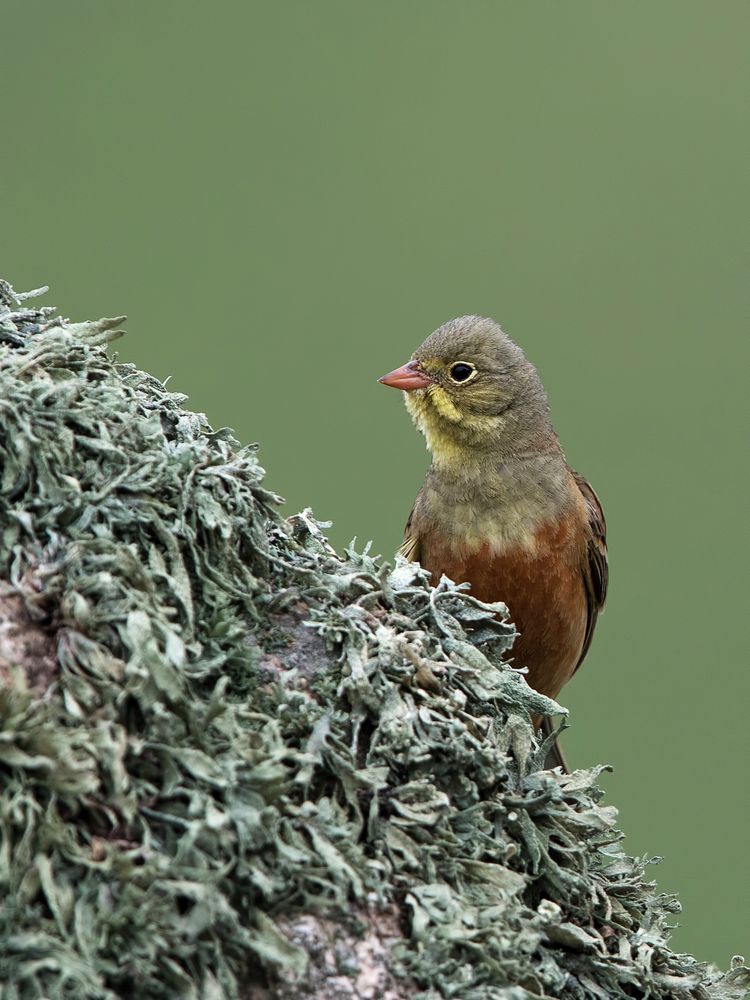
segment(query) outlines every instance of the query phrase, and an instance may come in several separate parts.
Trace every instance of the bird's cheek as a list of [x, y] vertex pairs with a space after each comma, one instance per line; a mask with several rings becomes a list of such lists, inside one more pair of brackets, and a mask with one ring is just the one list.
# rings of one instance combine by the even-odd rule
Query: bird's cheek
[[430, 391], [430, 400], [440, 417], [453, 423], [460, 423], [462, 419], [462, 414], [447, 392], [439, 386], [435, 386]]

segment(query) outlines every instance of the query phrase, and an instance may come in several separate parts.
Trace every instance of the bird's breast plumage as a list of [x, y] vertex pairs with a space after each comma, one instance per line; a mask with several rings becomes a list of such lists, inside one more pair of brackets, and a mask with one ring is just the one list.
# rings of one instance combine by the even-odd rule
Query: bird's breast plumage
[[570, 474], [561, 455], [555, 454], [505, 462], [455, 466], [449, 470], [434, 466], [430, 469], [415, 507], [414, 516], [421, 535], [440, 536], [451, 550], [467, 554], [485, 546], [495, 556], [517, 548], [534, 550], [543, 536], [544, 526], [572, 514], [582, 515], [583, 504], [576, 502], [570, 488]]
[[428, 476], [417, 502], [409, 530], [419, 539], [417, 558], [437, 582], [443, 574], [456, 581], [470, 583], [473, 594], [483, 601], [504, 601], [520, 634], [513, 648], [514, 665], [527, 668], [530, 685], [554, 698], [575, 670], [583, 653], [587, 627], [587, 594], [584, 570], [590, 534], [586, 502], [562, 456], [543, 457], [493, 469], [480, 478], [450, 477], [439, 471]]
[[584, 644], [586, 628], [586, 589], [581, 569], [585, 543], [578, 511], [572, 511], [564, 517], [539, 525], [530, 540], [494, 542], [487, 535], [484, 544], [464, 546], [452, 543], [432, 532], [421, 538], [420, 560], [437, 581], [443, 574], [454, 580], [471, 583], [471, 592], [482, 601], [503, 601], [508, 607], [510, 617], [520, 634], [513, 648], [514, 665], [528, 669], [528, 682], [539, 692], [555, 697], [576, 669]]

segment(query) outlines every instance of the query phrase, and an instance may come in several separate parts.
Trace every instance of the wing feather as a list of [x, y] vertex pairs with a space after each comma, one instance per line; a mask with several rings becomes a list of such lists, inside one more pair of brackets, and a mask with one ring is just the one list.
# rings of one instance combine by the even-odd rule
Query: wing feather
[[403, 541], [399, 549], [399, 554], [410, 561], [419, 561], [421, 552], [420, 539], [415, 523], [415, 513], [419, 500], [418, 496], [411, 510], [405, 526]]
[[609, 576], [606, 534], [606, 522], [600, 501], [595, 491], [585, 478], [571, 469], [574, 480], [580, 491], [586, 504], [590, 534], [587, 546], [586, 556], [582, 569], [587, 595], [587, 621], [582, 650], [575, 670], [580, 666], [588, 651], [599, 614], [603, 611], [606, 601]]

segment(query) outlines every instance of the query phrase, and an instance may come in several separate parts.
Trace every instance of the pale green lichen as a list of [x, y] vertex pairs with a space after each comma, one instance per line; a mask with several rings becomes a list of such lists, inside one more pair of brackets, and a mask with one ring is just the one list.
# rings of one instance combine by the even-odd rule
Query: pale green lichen
[[597, 769], [566, 775], [543, 770], [544, 749], [535, 743], [528, 715], [561, 711], [499, 660], [513, 640], [513, 627], [448, 580], [433, 590], [420, 568], [402, 562], [393, 571], [365, 553], [334, 554], [309, 513], [283, 523], [252, 449], [242, 449], [227, 430], [217, 431], [154, 378], [109, 358], [101, 345], [116, 334], [119, 320], [69, 325], [48, 309], [27, 309], [6, 284], [0, 286], [0, 567], [6, 616], [12, 606], [48, 653], [41, 675], [20, 655], [0, 673], [0, 992], [1, 1000], [237, 997], [303, 995], [308, 960], [293, 921], [317, 913], [354, 933], [368, 913], [400, 913], [401, 935], [388, 953], [389, 974], [410, 997], [515, 1000], [528, 997], [613, 998], [739, 998], [749, 983], [741, 964], [724, 975], [668, 948], [667, 927], [678, 906], [645, 879], [646, 863], [621, 852], [613, 807], [601, 806]]

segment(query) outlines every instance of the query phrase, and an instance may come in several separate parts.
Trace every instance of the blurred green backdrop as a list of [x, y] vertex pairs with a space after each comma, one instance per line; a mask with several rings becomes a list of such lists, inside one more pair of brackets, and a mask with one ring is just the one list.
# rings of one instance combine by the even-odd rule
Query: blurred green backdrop
[[675, 945], [723, 964], [747, 942], [747, 636], [747, 336], [741, 224], [748, 145], [744, 111], [749, 5], [681, 0], [553, 3], [319, 0], [308, 2], [6, 2], [2, 4], [1, 272], [20, 289], [48, 282], [51, 302], [75, 319], [127, 311], [130, 329], [120, 355], [171, 381], [217, 424], [232, 424], [244, 441], [260, 440], [270, 484], [289, 499], [288, 513], [310, 503], [339, 546], [355, 535], [391, 556], [428, 459], [396, 393], [376, 384], [376, 377], [401, 363], [433, 328], [452, 316], [477, 311], [497, 318], [540, 368], [569, 459], [600, 491], [609, 521], [612, 580], [609, 605], [586, 665], [564, 696], [574, 718], [565, 742], [574, 764], [612, 761], [617, 771], [604, 781], [633, 853], [662, 854], [659, 888], [678, 891], [685, 906]]

